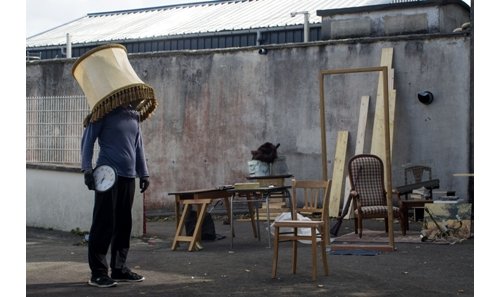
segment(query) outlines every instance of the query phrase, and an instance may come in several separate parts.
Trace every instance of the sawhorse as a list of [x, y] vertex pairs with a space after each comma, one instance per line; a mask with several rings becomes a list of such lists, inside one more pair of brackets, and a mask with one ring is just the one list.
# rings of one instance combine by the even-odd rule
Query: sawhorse
[[[177, 226], [176, 232], [172, 246], [172, 250], [176, 250], [180, 242], [189, 242], [188, 251], [193, 251], [196, 247], [196, 249], [200, 249], [201, 245], [199, 244], [201, 237], [201, 229], [202, 223], [204, 219], [208, 205], [211, 203], [212, 199], [189, 199], [185, 200], [182, 200], [183, 208], [182, 214]], [[188, 213], [193, 205], [195, 205], [198, 207], [196, 224], [192, 235], [182, 235], [182, 230], [185, 230], [184, 226]]]

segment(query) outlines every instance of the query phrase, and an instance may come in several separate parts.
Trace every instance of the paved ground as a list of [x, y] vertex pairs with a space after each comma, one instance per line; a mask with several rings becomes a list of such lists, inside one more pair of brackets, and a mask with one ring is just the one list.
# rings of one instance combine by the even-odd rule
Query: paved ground
[[[143, 283], [120, 283], [117, 287], [104, 289], [87, 286], [89, 271], [86, 257], [87, 247], [82, 241], [83, 236], [65, 232], [31, 228], [26, 229], [26, 296], [205, 296], [354, 296], [419, 296], [474, 296], [474, 238], [452, 245], [424, 243], [396, 243], [397, 250], [373, 256], [329, 255], [330, 276], [324, 276], [320, 270], [317, 283], [311, 281], [310, 256], [310, 246], [302, 244], [299, 253], [299, 266], [297, 274], [292, 275], [290, 265], [290, 246], [282, 246], [278, 270], [278, 279], [271, 279], [272, 249], [268, 248], [266, 237], [259, 241], [252, 237], [250, 223], [242, 221], [237, 221], [234, 248], [230, 250], [229, 227], [217, 218], [215, 222], [217, 233], [227, 238], [203, 243], [203, 251], [187, 252], [185, 243], [176, 252], [170, 249], [174, 232], [174, 223], [171, 218], [147, 223], [147, 236], [133, 239], [128, 261], [131, 268], [147, 277]], [[342, 226], [341, 235], [352, 231], [352, 221], [346, 221]], [[366, 225], [371, 229], [384, 228], [376, 221]], [[411, 229], [419, 230], [419, 225], [413, 222]], [[261, 223], [262, 231], [266, 234]]]

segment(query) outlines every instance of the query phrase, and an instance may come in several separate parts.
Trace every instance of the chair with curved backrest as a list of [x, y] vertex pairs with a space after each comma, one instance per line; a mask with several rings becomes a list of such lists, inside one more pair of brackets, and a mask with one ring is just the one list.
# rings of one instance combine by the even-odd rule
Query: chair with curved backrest
[[[423, 181], [432, 180], [432, 171], [431, 167], [423, 165], [409, 165], [404, 168], [404, 171], [405, 185], [417, 183], [419, 183]], [[427, 195], [421, 195], [423, 200], [424, 199], [428, 199], [432, 200], [432, 188], [428, 189], [429, 192], [427, 197]]]
[[[272, 272], [272, 277], [276, 279], [279, 249], [280, 242], [292, 241], [292, 270], [294, 274], [296, 273], [297, 259], [297, 241], [306, 241], [311, 243], [312, 253], [312, 279], [316, 282], [317, 272], [317, 245], [320, 244], [322, 258], [325, 275], [328, 275], [328, 268], [326, 250], [326, 244], [329, 240], [328, 229], [329, 231], [329, 205], [330, 193], [332, 181], [316, 180], [297, 180], [293, 179], [291, 183], [292, 187], [292, 220], [282, 220], [273, 222], [274, 232], [274, 248]], [[320, 220], [298, 220], [298, 213], [297, 202], [299, 195], [304, 201], [313, 200], [317, 200], [322, 206], [319, 211], [321, 215]], [[305, 230], [309, 232], [302, 232]]]
[[[355, 233], [359, 233], [359, 237], [362, 238], [363, 220], [371, 218], [384, 218], [385, 224], [385, 231], [388, 232], [388, 212], [387, 201], [384, 178], [384, 168], [382, 160], [378, 156], [369, 154], [360, 154], [351, 158], [348, 164], [349, 177], [351, 186], [351, 194], [353, 203], [355, 219]], [[393, 206], [393, 217], [399, 219], [403, 235], [405, 235], [405, 228], [401, 218], [400, 210], [398, 206]]]

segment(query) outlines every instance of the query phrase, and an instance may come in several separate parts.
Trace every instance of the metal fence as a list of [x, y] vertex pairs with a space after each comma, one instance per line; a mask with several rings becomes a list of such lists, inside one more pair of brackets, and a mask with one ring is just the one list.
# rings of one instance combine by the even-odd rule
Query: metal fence
[[83, 131], [83, 121], [89, 110], [85, 97], [82, 95], [78, 96], [26, 97], [26, 160], [27, 164], [48, 165], [59, 165], [73, 167], [80, 167], [80, 144]]

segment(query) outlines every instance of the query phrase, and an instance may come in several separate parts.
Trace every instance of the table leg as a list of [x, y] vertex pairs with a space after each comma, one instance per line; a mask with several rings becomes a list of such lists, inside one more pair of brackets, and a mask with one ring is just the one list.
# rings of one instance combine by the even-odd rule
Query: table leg
[[[176, 231], [172, 245], [171, 249], [174, 251], [178, 247], [179, 243], [179, 241], [181, 241], [183, 226], [185, 219], [186, 218], [188, 209], [187, 210], [187, 205], [186, 205], [183, 211], [182, 216], [178, 219], [177, 220], [176, 227]], [[176, 205], [176, 209], [177, 211], [177, 207]]]
[[230, 198], [229, 216], [230, 222], [230, 230], [231, 236], [230, 234], [231, 239], [230, 244], [230, 248], [232, 251], [233, 247], [234, 230], [233, 219], [233, 202], [235, 193]]
[[401, 207], [401, 211], [402, 217], [401, 219], [403, 223], [403, 226], [404, 230], [409, 230], [409, 224], [408, 211], [408, 207], [404, 204], [406, 203], [402, 203]]
[[199, 250], [203, 249], [200, 243], [201, 241], [201, 230], [203, 221], [206, 214], [206, 210], [208, 206], [208, 205], [211, 201], [209, 199], [207, 204], [207, 202], [200, 204], [198, 204], [197, 211], [197, 218], [194, 231], [192, 237], [193, 235], [193, 239], [189, 244], [188, 251]]
[[[257, 236], [259, 241], [261, 240], [260, 229], [260, 219], [259, 210], [259, 206], [260, 205], [256, 204], [255, 209], [256, 209], [257, 225]], [[258, 198], [254, 197], [255, 200], [258, 200]]]
[[266, 209], [267, 215], [267, 221], [268, 239], [268, 248], [271, 248], [271, 231], [270, 220], [270, 216], [269, 203], [270, 195], [268, 192], [265, 196]]
[[230, 209], [228, 208], [230, 208], [229, 201], [228, 197], [224, 197], [224, 200], [223, 200], [226, 211], [227, 219], [229, 220]]
[[[172, 250], [175, 250], [178, 246], [179, 242], [189, 242], [188, 251], [199, 250], [203, 248], [200, 243], [201, 235], [201, 228], [203, 220], [205, 216], [208, 205], [212, 201], [209, 199], [198, 199], [196, 200], [183, 200], [184, 208], [176, 229], [176, 234], [172, 246]], [[187, 215], [192, 205], [198, 205], [199, 212], [197, 218], [194, 230], [192, 235], [187, 235], [183, 236], [182, 233]]]
[[179, 196], [177, 194], [175, 197], [175, 210], [176, 226], [177, 226], [180, 220], [180, 206], [181, 200]]
[[[255, 219], [254, 214], [255, 216], [254, 207], [254, 202], [251, 200], [254, 199], [250, 194], [246, 194], [248, 208], [253, 231], [254, 237], [258, 237], [260, 241], [260, 232], [257, 228], [256, 230], [255, 222]], [[257, 215], [257, 221], [259, 220], [258, 213], [258, 207], [256, 207]]]

